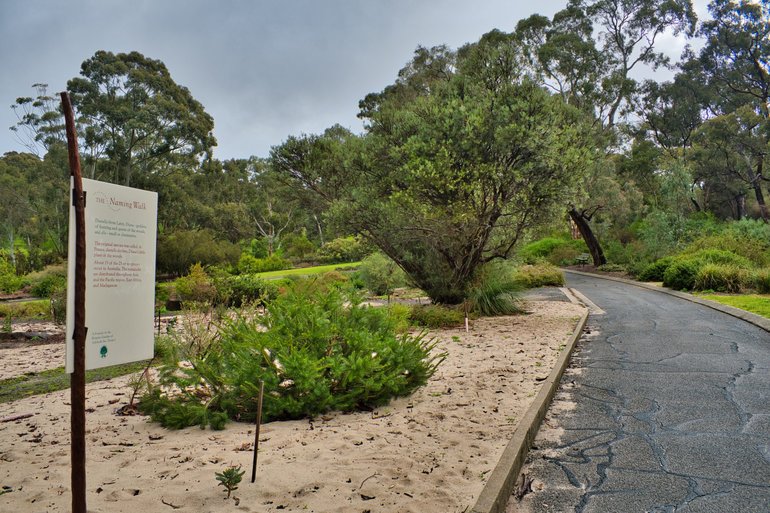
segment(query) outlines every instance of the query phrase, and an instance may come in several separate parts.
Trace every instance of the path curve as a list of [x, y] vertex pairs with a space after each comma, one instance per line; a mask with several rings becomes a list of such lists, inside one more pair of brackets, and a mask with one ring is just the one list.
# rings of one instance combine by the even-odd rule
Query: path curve
[[589, 319], [587, 334], [580, 343], [528, 458], [527, 475], [534, 479], [534, 491], [519, 502], [512, 498], [507, 512], [641, 512], [696, 513], [737, 511], [745, 513], [770, 511], [770, 333], [740, 319], [680, 298], [620, 282], [570, 273], [567, 284], [599, 307]]

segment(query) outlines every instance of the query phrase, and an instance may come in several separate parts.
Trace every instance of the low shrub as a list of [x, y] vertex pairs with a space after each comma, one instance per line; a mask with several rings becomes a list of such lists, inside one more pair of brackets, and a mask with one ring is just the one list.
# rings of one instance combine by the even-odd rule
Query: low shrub
[[695, 278], [694, 289], [699, 290], [711, 290], [719, 292], [723, 292], [734, 293], [742, 291], [748, 283], [749, 274], [748, 270], [734, 265], [724, 264], [714, 264], [708, 263], [701, 267], [697, 273]]
[[381, 296], [385, 295], [390, 296], [396, 288], [405, 286], [407, 281], [405, 273], [398, 266], [394, 261], [383, 254], [378, 252], [368, 256], [362, 261], [358, 271], [358, 276], [364, 286], [375, 295]]
[[553, 237], [546, 237], [525, 245], [518, 251], [518, 257], [523, 263], [530, 264], [535, 264], [544, 260], [547, 260], [555, 265], [566, 265], [574, 262], [574, 258], [583, 253], [588, 251], [584, 241]]
[[156, 258], [158, 271], [162, 273], [169, 273], [175, 276], [180, 276], [187, 272], [191, 266], [197, 263], [207, 267], [215, 265], [235, 265], [238, 261], [241, 251], [237, 245], [224, 240], [218, 240], [216, 235], [213, 231], [205, 229], [203, 230], [184, 230], [160, 233], [158, 237]]
[[689, 258], [691, 259], [675, 259], [665, 270], [663, 276], [663, 284], [668, 287], [678, 290], [692, 290], [695, 285], [695, 279], [700, 269], [704, 264], [701, 260]]
[[741, 235], [736, 228], [736, 232], [730, 231], [723, 233], [698, 238], [694, 241], [685, 249], [684, 253], [696, 253], [705, 250], [720, 250], [729, 252], [742, 257], [752, 262], [753, 265], [764, 266], [770, 264], [768, 251], [770, 248], [770, 241], [761, 239], [757, 239], [747, 235]]
[[750, 271], [747, 279], [750, 287], [760, 293], [765, 294], [770, 294], [770, 268], [762, 268], [754, 271]]
[[183, 302], [192, 302], [213, 304], [217, 296], [217, 291], [211, 279], [200, 264], [194, 264], [190, 269], [189, 274], [179, 278], [174, 282], [174, 287], [179, 298]]
[[27, 276], [30, 286], [30, 292], [35, 296], [41, 298], [49, 298], [55, 289], [65, 288], [67, 283], [67, 267], [63, 264], [46, 266], [42, 271], [32, 273]]
[[317, 252], [319, 260], [323, 263], [334, 263], [355, 262], [362, 259], [373, 251], [373, 248], [359, 237], [345, 237], [335, 239], [321, 246]]
[[515, 281], [523, 288], [534, 288], [546, 286], [564, 286], [564, 276], [563, 272], [552, 264], [540, 263], [541, 264], [519, 266], [514, 276]]
[[664, 274], [667, 268], [675, 261], [675, 257], [669, 256], [657, 260], [646, 266], [637, 276], [638, 279], [642, 281], [655, 282], [662, 282], [664, 279]]
[[217, 277], [214, 281], [216, 288], [218, 299], [227, 306], [236, 307], [251, 303], [256, 303], [263, 304], [270, 300], [275, 298], [278, 294], [278, 284], [267, 280], [262, 279], [253, 274], [243, 274], [234, 276], [226, 275]]
[[696, 278], [701, 270], [708, 264], [738, 268], [747, 271], [756, 268], [754, 264], [747, 258], [725, 250], [711, 249], [703, 249], [690, 253], [686, 253], [676, 257], [663, 273], [663, 285], [678, 290], [692, 290], [697, 289]]
[[465, 314], [462, 307], [453, 307], [442, 305], [413, 305], [411, 309], [410, 320], [414, 325], [430, 328], [444, 328], [460, 326], [464, 324]]
[[0, 257], [0, 291], [8, 293], [15, 292], [24, 287], [27, 283], [24, 277], [17, 276], [16, 271], [13, 265], [3, 257]]
[[[263, 417], [265, 421], [302, 418], [334, 410], [370, 409], [387, 403], [391, 398], [408, 395], [427, 382], [444, 357], [433, 352], [434, 344], [423, 335], [395, 334], [393, 319], [386, 310], [361, 306], [357, 297], [345, 297], [337, 291], [326, 293], [291, 290], [268, 304], [266, 315], [252, 314], [225, 321], [220, 330], [220, 337], [206, 352], [188, 355], [178, 350], [160, 369], [160, 384], [142, 397], [140, 409], [165, 427], [178, 428], [199, 424], [221, 429], [227, 419], [253, 422], [256, 416], [257, 398], [260, 380], [265, 382]], [[179, 367], [179, 360], [189, 360], [191, 365]], [[165, 394], [162, 390], [178, 390], [172, 394]]]
[[712, 249], [702, 249], [691, 253], [687, 252], [682, 255], [681, 258], [687, 258], [696, 259], [706, 263], [730, 265], [748, 269], [757, 267], [752, 261], [745, 257], [728, 250]]
[[394, 326], [396, 333], [404, 333], [408, 332], [411, 326], [410, 322], [412, 307], [406, 304], [393, 302], [387, 305], [386, 310], [390, 319]]
[[622, 273], [627, 272], [628, 268], [624, 265], [615, 263], [607, 263], [609, 264], [604, 264], [596, 268], [598, 271], [607, 272], [620, 272]]
[[291, 262], [275, 254], [264, 258], [257, 258], [247, 253], [243, 253], [238, 262], [238, 272], [241, 274], [252, 274], [290, 269], [292, 266]]

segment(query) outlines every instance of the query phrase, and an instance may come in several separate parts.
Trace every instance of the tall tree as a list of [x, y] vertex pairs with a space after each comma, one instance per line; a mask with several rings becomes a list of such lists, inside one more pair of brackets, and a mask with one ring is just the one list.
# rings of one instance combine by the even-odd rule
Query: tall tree
[[747, 176], [758, 205], [762, 219], [766, 221], [770, 220], [770, 213], [766, 204], [762, 184], [770, 179], [764, 176], [765, 159], [770, 138], [770, 20], [770, 4], [765, 1], [758, 2], [746, 0], [712, 0], [708, 7], [713, 19], [702, 23], [701, 35], [707, 40], [700, 54], [700, 61], [710, 86], [717, 96], [715, 106], [719, 114], [726, 115], [736, 112], [736, 119], [749, 119], [747, 109], [754, 112], [757, 117], [756, 121], [735, 124], [742, 134], [734, 140], [740, 144], [739, 152], [750, 159], [751, 172]]
[[151, 174], [179, 165], [194, 166], [201, 157], [207, 156], [216, 142], [212, 134], [213, 121], [199, 102], [195, 100], [188, 89], [177, 84], [161, 61], [148, 58], [137, 52], [115, 54], [98, 50], [93, 57], [82, 63], [81, 76], [72, 79], [67, 83], [83, 129], [86, 147], [103, 148], [104, 154], [113, 165], [115, 174], [113, 181], [131, 185], [137, 172]]
[[[378, 94], [368, 96], [361, 105], [368, 132], [363, 138], [337, 132], [291, 140], [273, 152], [276, 168], [327, 198], [338, 221], [372, 241], [438, 303], [462, 302], [481, 264], [509, 256], [525, 231], [553, 215], [553, 207], [566, 200], [579, 176], [581, 165], [592, 157], [581, 114], [522, 74], [525, 53], [511, 35], [494, 31], [453, 54], [441, 46], [430, 50], [418, 49], [415, 59], [401, 72], [396, 83]], [[308, 165], [308, 161], [325, 162], [321, 166]]]
[[[531, 63], [546, 86], [555, 90], [570, 103], [593, 115], [599, 131], [595, 132], [597, 145], [606, 147], [610, 156], [620, 134], [618, 123], [629, 113], [637, 90], [637, 84], [630, 74], [643, 65], [655, 69], [669, 64], [666, 56], [655, 48], [659, 38], [666, 33], [693, 33], [696, 20], [690, 0], [570, 0], [566, 8], [555, 14], [552, 21], [537, 15], [519, 23], [516, 33], [521, 40], [531, 47], [530, 54], [535, 56]], [[591, 222], [596, 213], [608, 207], [601, 196], [601, 189], [591, 190], [593, 184], [606, 184], [615, 166], [597, 166], [591, 173], [587, 168], [585, 176], [594, 176], [597, 169], [606, 175], [600, 180], [591, 179], [585, 182], [586, 192], [582, 202], [572, 202], [568, 208], [568, 214], [579, 230], [588, 247], [595, 265], [607, 263], [601, 245], [591, 227]]]

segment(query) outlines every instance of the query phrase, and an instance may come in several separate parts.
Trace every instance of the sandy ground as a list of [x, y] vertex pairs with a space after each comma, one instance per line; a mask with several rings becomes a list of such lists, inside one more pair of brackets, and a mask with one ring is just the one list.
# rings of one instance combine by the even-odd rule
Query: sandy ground
[[[218, 512], [233, 511], [256, 512], [290, 511], [371, 513], [376, 512], [465, 512], [471, 508], [520, 419], [531, 402], [584, 309], [568, 302], [529, 302], [530, 315], [481, 319], [472, 323], [470, 334], [461, 329], [436, 331], [440, 349], [449, 355], [427, 386], [374, 412], [347, 414], [334, 413], [311, 420], [269, 423], [262, 426], [256, 484], [250, 483], [254, 431], [251, 425], [232, 423], [222, 432], [192, 428], [170, 432], [142, 417], [119, 417], [113, 412], [128, 401], [127, 377], [87, 386], [87, 500], [90, 512], [161, 512], [165, 511]], [[0, 405], [0, 512], [68, 512], [70, 507], [69, 391], [63, 391]], [[213, 475], [231, 465], [242, 465], [246, 472], [242, 483], [229, 500]], [[22, 359], [35, 359], [20, 348], [0, 349], [0, 368], [13, 367]], [[4, 423], [8, 417], [28, 413], [33, 416]]]

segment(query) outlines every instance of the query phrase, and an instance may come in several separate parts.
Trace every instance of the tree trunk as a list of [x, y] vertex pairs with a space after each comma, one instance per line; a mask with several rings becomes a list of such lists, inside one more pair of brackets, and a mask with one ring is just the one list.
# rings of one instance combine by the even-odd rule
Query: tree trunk
[[577, 211], [573, 206], [568, 212], [570, 217], [576, 224], [588, 248], [595, 266], [600, 266], [606, 264], [607, 262], [599, 242], [592, 230], [584, 213]]
[[739, 220], [746, 218], [746, 196], [744, 193], [740, 193], [735, 197], [736, 205], [736, 219]]
[[770, 218], [761, 185], [761, 179], [763, 171], [763, 158], [760, 157], [757, 164], [757, 173], [755, 177], [752, 177], [752, 184], [760, 211], [761, 218], [766, 224], [770, 219]]

